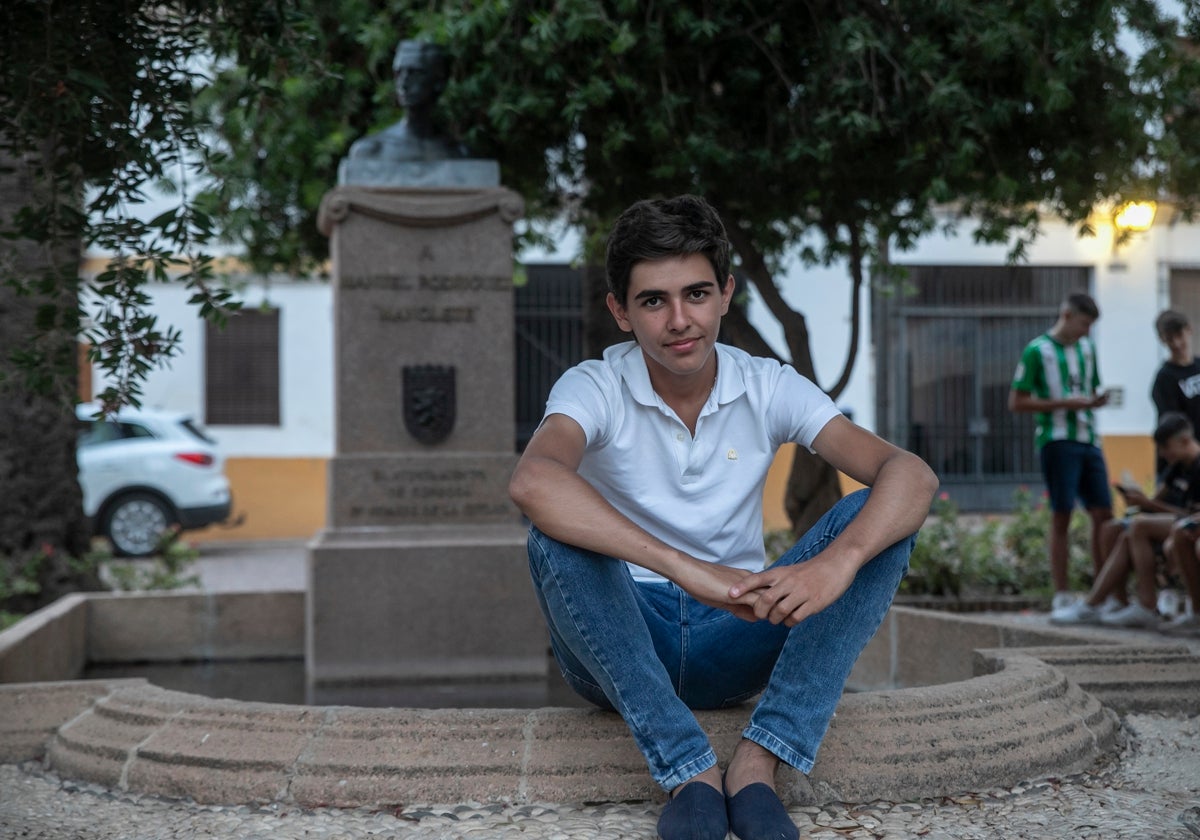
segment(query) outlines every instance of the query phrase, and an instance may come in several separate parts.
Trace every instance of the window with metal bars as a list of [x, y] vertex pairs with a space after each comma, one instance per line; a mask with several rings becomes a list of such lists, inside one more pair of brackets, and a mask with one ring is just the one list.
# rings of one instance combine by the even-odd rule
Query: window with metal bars
[[205, 347], [205, 425], [280, 425], [280, 311], [276, 309], [247, 309], [230, 316], [223, 328], [207, 321]]

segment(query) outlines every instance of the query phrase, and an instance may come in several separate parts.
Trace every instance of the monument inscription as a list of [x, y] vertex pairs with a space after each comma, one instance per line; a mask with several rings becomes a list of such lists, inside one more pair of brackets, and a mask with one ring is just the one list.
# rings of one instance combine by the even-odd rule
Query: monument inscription
[[506, 490], [514, 456], [497, 453], [461, 453], [443, 451], [444, 447], [429, 447], [426, 455], [340, 455], [330, 466], [330, 485], [337, 492], [330, 505], [330, 524], [337, 528], [379, 528], [420, 526], [439, 523], [458, 525], [517, 523], [518, 514], [507, 498]]
[[349, 510], [350, 522], [356, 524], [374, 523], [392, 520], [452, 520], [463, 521], [494, 520], [498, 517], [509, 517], [511, 512], [507, 505], [499, 504], [492, 496], [492, 485], [487, 470], [476, 468], [429, 468], [405, 466], [375, 468], [371, 470], [368, 494], [378, 499], [379, 503], [352, 506]]
[[[494, 292], [503, 295], [512, 295], [512, 277], [499, 275], [404, 274], [352, 275], [340, 281], [340, 292], [356, 297], [361, 296], [368, 301], [365, 306], [380, 322], [402, 324], [420, 323], [435, 324], [476, 324], [482, 321], [482, 314], [476, 293]], [[469, 296], [469, 302], [453, 303], [444, 302], [444, 297], [455, 294]], [[410, 302], [409, 298], [396, 299], [396, 293], [407, 293], [418, 296], [418, 302]], [[363, 305], [347, 301], [346, 305]]]
[[345, 291], [428, 292], [466, 292], [489, 291], [510, 293], [512, 289], [512, 277], [503, 275], [376, 274], [372, 275], [353, 275], [339, 280], [340, 288]]

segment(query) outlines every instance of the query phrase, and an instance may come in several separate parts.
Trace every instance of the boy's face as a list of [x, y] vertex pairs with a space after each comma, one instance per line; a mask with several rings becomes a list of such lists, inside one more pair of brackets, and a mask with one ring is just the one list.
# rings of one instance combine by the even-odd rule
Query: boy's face
[[1170, 335], [1160, 335], [1161, 342], [1168, 348], [1173, 362], [1184, 364], [1191, 362], [1193, 356], [1192, 351], [1192, 335], [1190, 326], [1184, 328]]
[[1167, 463], [1174, 464], [1187, 461], [1192, 451], [1193, 435], [1181, 433], [1174, 436], [1167, 440], [1159, 449], [1160, 454]]
[[1073, 344], [1083, 337], [1089, 335], [1090, 331], [1095, 319], [1083, 313], [1068, 308], [1063, 312], [1062, 319], [1061, 337], [1066, 344]]
[[632, 269], [626, 302], [620, 302], [610, 293], [606, 301], [621, 330], [632, 333], [641, 347], [654, 383], [659, 384], [664, 376], [686, 378], [711, 372], [708, 363], [717, 339], [721, 318], [728, 310], [734, 287], [732, 278], [727, 279], [724, 290], [717, 285], [712, 266], [702, 254], [693, 254], [682, 257], [639, 262]]

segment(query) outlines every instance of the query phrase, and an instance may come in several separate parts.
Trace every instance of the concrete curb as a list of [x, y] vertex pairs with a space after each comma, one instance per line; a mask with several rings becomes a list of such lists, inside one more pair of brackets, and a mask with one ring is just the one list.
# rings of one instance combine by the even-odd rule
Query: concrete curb
[[[1200, 659], [1185, 645], [1115, 645], [1111, 646], [1058, 646], [1022, 648], [1021, 652], [1051, 665], [1105, 705], [1121, 714], [1151, 712], [1194, 715], [1200, 708]], [[977, 669], [995, 669], [1012, 651], [977, 651], [983, 662], [977, 664]]]
[[[62, 776], [125, 790], [212, 803], [285, 803], [347, 807], [440, 802], [620, 801], [661, 799], [622, 720], [616, 714], [580, 709], [492, 710], [434, 710], [296, 706], [216, 700], [165, 690], [136, 679], [103, 683], [0, 685], [0, 721], [23, 707], [21, 749], [6, 752], [9, 761], [45, 756], [47, 766]], [[787, 770], [780, 775], [780, 793], [791, 804], [919, 798], [1005, 785], [1049, 773], [1061, 774], [1084, 770], [1115, 745], [1117, 718], [1053, 667], [1023, 651], [996, 651], [985, 660], [1000, 670], [954, 684], [845, 695], [810, 776]], [[723, 761], [729, 757], [749, 714], [749, 707], [698, 715]]]
[[997, 672], [950, 684], [846, 695], [839, 706], [812, 773], [807, 776], [785, 767], [781, 775], [781, 794], [793, 804], [821, 804], [832, 801], [867, 802], [877, 799], [900, 801], [1001, 787], [1049, 774], [1064, 775], [1086, 769], [1115, 747], [1119, 729], [1116, 715], [1052, 667], [1020, 650], [1000, 650], [990, 662]]

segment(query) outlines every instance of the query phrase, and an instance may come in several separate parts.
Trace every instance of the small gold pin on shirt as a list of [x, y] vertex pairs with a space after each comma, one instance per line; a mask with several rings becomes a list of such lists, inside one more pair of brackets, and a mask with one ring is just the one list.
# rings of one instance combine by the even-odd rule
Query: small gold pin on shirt
[[735, 449], [730, 448], [728, 451], [726, 456], [728, 461], [729, 460], [733, 461], [738, 459], [738, 455]]

